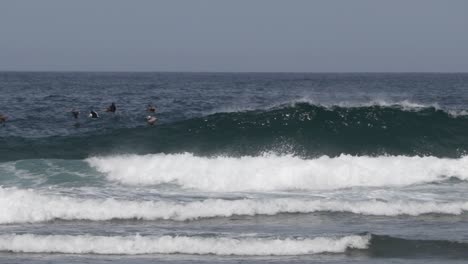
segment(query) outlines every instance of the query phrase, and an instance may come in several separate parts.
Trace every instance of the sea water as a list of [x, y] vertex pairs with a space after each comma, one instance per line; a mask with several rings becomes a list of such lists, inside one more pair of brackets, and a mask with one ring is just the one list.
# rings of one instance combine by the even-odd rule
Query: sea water
[[[5, 263], [183, 263], [300, 263], [309, 262], [332, 263], [464, 263], [468, 257], [468, 74], [383, 74], [230, 73], [26, 73], [4, 72], [0, 74], [0, 112], [9, 118], [0, 127], [0, 262]], [[153, 126], [146, 124], [147, 115], [157, 115], [158, 123]], [[104, 111], [113, 101], [118, 110], [111, 114]], [[87, 118], [91, 109], [101, 114], [99, 119]], [[157, 106], [156, 114], [145, 111], [148, 104]], [[78, 120], [70, 114], [73, 109], [81, 111]]]

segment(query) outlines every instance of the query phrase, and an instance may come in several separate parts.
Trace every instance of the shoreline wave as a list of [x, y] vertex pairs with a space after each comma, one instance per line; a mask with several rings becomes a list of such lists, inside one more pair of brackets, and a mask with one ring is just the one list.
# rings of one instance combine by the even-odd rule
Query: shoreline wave
[[133, 255], [166, 254], [212, 255], [227, 256], [280, 256], [326, 254], [344, 254], [358, 256], [366, 256], [375, 258], [442, 257], [448, 257], [452, 259], [464, 259], [468, 258], [467, 243], [447, 240], [421, 240], [395, 237], [384, 235], [377, 235], [368, 233], [360, 235], [347, 235], [343, 236], [303, 238], [273, 238], [243, 237], [236, 238], [224, 237], [178, 236], [165, 235], [160, 237], [135, 235], [129, 236], [97, 236], [89, 234], [79, 235], [46, 235], [24, 234], [0, 234], [0, 252], [27, 253], [85, 254], [110, 255]]
[[74, 236], [70, 235], [38, 235], [28, 234], [14, 235], [0, 235], [0, 251], [31, 253], [55, 253], [78, 254], [114, 254], [125, 255], [148, 254], [188, 254], [205, 255], [209, 254], [218, 255], [261, 256], [302, 255], [324, 253], [342, 253], [350, 248], [363, 249], [367, 248], [371, 236], [347, 236], [336, 238], [323, 237], [299, 239], [289, 238], [284, 239], [270, 238], [235, 238], [219, 237], [215, 238], [205, 237], [171, 236], [154, 237], [138, 236], [103, 236], [81, 235]]
[[269, 215], [274, 215], [286, 213], [312, 213], [316, 212], [347, 213], [377, 216], [417, 216], [426, 214], [455, 215], [465, 214], [468, 210], [468, 201], [462, 202], [435, 202], [402, 200], [398, 201], [382, 201], [372, 200], [356, 201], [317, 199], [280, 198], [260, 199], [241, 199], [237, 200], [209, 199], [187, 202], [163, 201], [135, 201], [117, 200], [112, 198], [102, 199], [82, 199], [63, 196], [41, 194], [32, 190], [24, 190], [13, 188], [0, 188], [0, 224], [29, 223], [52, 221], [57, 219], [71, 221], [75, 220], [106, 221], [118, 219], [125, 220], [132, 219], [152, 221], [157, 220], [186, 221], [218, 217]]

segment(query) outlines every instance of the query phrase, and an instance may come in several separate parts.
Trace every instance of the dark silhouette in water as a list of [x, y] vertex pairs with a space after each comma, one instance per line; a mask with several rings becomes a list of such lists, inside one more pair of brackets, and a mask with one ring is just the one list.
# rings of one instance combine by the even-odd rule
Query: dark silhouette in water
[[89, 117], [94, 118], [99, 118], [99, 117], [98, 113], [93, 110], [91, 110], [89, 114]]
[[8, 118], [6, 118], [8, 117], [2, 114], [0, 114], [0, 124], [6, 125], [5, 124]]
[[74, 118], [76, 119], [80, 118], [79, 117], [80, 112], [74, 109], [71, 111], [71, 112]]
[[150, 112], [155, 113], [156, 111], [156, 107], [154, 105], [150, 104], [147, 106], [147, 111]]
[[106, 112], [110, 112], [115, 113], [116, 111], [116, 106], [114, 102], [112, 102], [112, 103], [106, 110]]

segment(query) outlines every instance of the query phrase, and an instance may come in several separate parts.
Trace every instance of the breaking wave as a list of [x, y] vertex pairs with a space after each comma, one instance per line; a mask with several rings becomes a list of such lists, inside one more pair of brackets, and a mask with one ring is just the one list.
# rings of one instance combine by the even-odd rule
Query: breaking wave
[[304, 159], [292, 156], [265, 155], [254, 157], [249, 156], [239, 157], [214, 157], [210, 158], [194, 156], [192, 153], [178, 154], [128, 155], [105, 157], [94, 157], [86, 160], [90, 165], [106, 175], [107, 179], [125, 184], [136, 185], [154, 185], [168, 183], [176, 184], [186, 188], [192, 188], [200, 190], [225, 192], [250, 191], [337, 189], [358, 186], [401, 186], [440, 181], [455, 177], [461, 180], [468, 180], [468, 157], [453, 159], [432, 157], [384, 156], [375, 157], [343, 155], [336, 157], [323, 156], [315, 159]]
[[233, 238], [227, 237], [173, 236], [167, 235], [158, 237], [137, 235], [131, 236], [110, 236], [78, 235], [45, 235], [23, 234], [2, 234], [0, 238], [0, 251], [6, 252], [29, 253], [97, 254], [113, 255], [162, 254], [225, 255], [248, 256], [269, 256], [306, 255], [326, 253], [340, 253], [364, 255], [372, 257], [388, 258], [428, 256], [435, 257], [445, 257], [465, 259], [468, 257], [467, 244], [462, 242], [443, 240], [414, 240], [374, 234], [352, 235], [337, 237], [291, 238], [274, 238], [245, 237]]
[[74, 236], [70, 235], [51, 235], [45, 236], [29, 234], [15, 235], [0, 235], [0, 251], [35, 253], [56, 253], [79, 254], [123, 254], [127, 255], [144, 254], [189, 254], [206, 255], [204, 254], [253, 256], [270, 255], [301, 255], [323, 253], [341, 253], [350, 248], [363, 249], [368, 246], [370, 236], [348, 236], [337, 238], [320, 237], [299, 239], [291, 238], [282, 239], [270, 238], [240, 238], [171, 236], [153, 237], [137, 236], [103, 236], [81, 235]]
[[0, 193], [0, 224], [50, 221], [55, 219], [70, 220], [79, 220], [102, 221], [117, 219], [168, 220], [182, 221], [216, 217], [229, 217], [235, 215], [274, 215], [282, 213], [344, 212], [357, 214], [387, 216], [408, 215], [415, 216], [423, 214], [445, 214], [458, 215], [468, 211], [468, 202], [436, 202], [414, 201], [390, 201], [386, 202], [373, 200], [363, 201], [355, 201], [319, 199], [274, 198], [266, 199], [246, 199], [234, 200], [210, 199], [188, 202], [162, 201], [128, 201], [112, 199], [81, 199], [62, 196], [40, 194], [31, 190], [23, 190], [12, 188], [1, 188]]

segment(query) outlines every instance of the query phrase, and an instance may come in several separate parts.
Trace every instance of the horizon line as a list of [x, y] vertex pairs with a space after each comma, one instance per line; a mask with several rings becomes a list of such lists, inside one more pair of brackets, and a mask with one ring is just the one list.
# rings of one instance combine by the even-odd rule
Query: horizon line
[[1, 70], [0, 68], [0, 73], [187, 73], [202, 74], [206, 73], [235, 74], [292, 74], [296, 73], [301, 74], [467, 74], [468, 71], [180, 71], [162, 70], [164, 71], [156, 70], [98, 70], [94, 71], [90, 70]]

